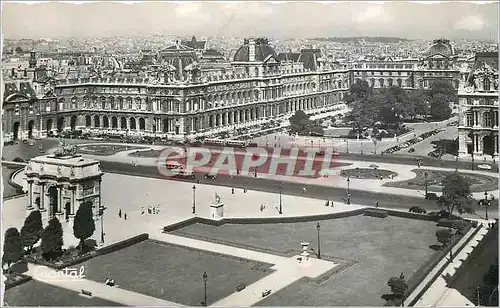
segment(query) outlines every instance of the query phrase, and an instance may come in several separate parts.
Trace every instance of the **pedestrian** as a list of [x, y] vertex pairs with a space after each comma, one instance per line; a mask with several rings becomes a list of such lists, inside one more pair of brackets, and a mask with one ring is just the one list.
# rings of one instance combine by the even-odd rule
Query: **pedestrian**
[[151, 206], [148, 206], [148, 214], [151, 214], [152, 212]]
[[264, 206], [262, 203], [260, 206], [260, 211], [262, 212], [264, 210]]
[[119, 212], [118, 215], [120, 219], [122, 217], [122, 213], [121, 209], [119, 209]]
[[379, 206], [379, 202], [377, 200], [376, 205], [377, 209]]
[[141, 214], [142, 216], [145, 212], [144, 207], [141, 207]]
[[329, 205], [329, 200], [326, 200], [325, 205], [326, 206], [328, 207]]
[[306, 187], [303, 187], [302, 192], [305, 193], [306, 193], [307, 189], [306, 191]]
[[247, 189], [245, 187], [244, 189], [244, 193], [247, 193]]
[[124, 219], [127, 220], [127, 215], [128, 214], [124, 213]]
[[155, 207], [152, 207], [152, 213], [155, 214], [156, 214], [156, 211]]
[[333, 201], [329, 202], [331, 203], [331, 207], [334, 208], [334, 202]]
[[231, 189], [232, 194], [234, 194], [234, 188]]

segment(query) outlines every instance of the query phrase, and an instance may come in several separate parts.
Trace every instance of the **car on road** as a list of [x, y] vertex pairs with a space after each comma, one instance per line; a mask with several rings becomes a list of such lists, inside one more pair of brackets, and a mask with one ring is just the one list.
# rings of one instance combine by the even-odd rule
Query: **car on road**
[[425, 195], [425, 199], [428, 200], [437, 200], [439, 199], [436, 193], [428, 193]]
[[206, 174], [205, 174], [204, 178], [207, 179], [215, 180], [217, 177], [217, 175], [216, 174], [212, 174], [208, 173]]
[[409, 212], [424, 214], [426, 214], [426, 210], [418, 206], [412, 206], [409, 210]]
[[25, 160], [19, 157], [17, 157], [13, 159], [14, 162], [23, 163], [25, 162]]
[[339, 153], [335, 151], [333, 153], [332, 151], [332, 156], [339, 156]]
[[411, 153], [415, 152], [415, 148], [411, 148], [407, 151], [410, 153]]
[[493, 168], [489, 165], [485, 164], [480, 164], [482, 165], [478, 165], [477, 168], [483, 170], [490, 170]]

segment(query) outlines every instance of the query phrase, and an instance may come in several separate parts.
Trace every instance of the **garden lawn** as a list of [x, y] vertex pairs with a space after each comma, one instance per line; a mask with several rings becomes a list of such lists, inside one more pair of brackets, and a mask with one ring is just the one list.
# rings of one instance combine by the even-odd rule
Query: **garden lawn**
[[3, 198], [6, 198], [18, 195], [21, 193], [17, 192], [16, 188], [9, 184], [9, 180], [13, 172], [20, 168], [20, 166], [17, 166], [9, 168], [8, 166], [2, 164], [2, 180]]
[[209, 305], [235, 292], [236, 287], [242, 284], [248, 285], [266, 276], [272, 271], [263, 272], [272, 265], [246, 260], [238, 260], [232, 257], [220, 255], [152, 240], [148, 240], [119, 251], [92, 259], [82, 264], [85, 269], [86, 278], [95, 281], [104, 282], [107, 277], [112, 278], [120, 288], [136, 292], [189, 306], [200, 306], [204, 298], [204, 283], [201, 275], [206, 271], [208, 275], [207, 287], [208, 295], [207, 301]]
[[[436, 243], [435, 232], [437, 228], [435, 222], [389, 217], [384, 219], [364, 216], [352, 217], [320, 221], [321, 251], [323, 255], [328, 255], [346, 260], [357, 260], [355, 264], [344, 271], [331, 277], [320, 284], [311, 283], [306, 278], [270, 295], [257, 305], [268, 306], [381, 306], [385, 303], [380, 296], [390, 290], [386, 284], [390, 277], [399, 276], [402, 271], [408, 280], [416, 270], [426, 262], [434, 252], [429, 246]], [[275, 224], [226, 224], [218, 227], [201, 224], [194, 224], [172, 232], [178, 235], [204, 239], [227, 244], [289, 256], [291, 249], [299, 251], [301, 242], [308, 241], [313, 249], [317, 249], [317, 236], [316, 221], [310, 222]]]
[[81, 296], [76, 292], [62, 288], [57, 287], [38, 281], [32, 280], [30, 281], [5, 291], [4, 301], [10, 306], [122, 306], [119, 304], [102, 299], [93, 297], [92, 298]]

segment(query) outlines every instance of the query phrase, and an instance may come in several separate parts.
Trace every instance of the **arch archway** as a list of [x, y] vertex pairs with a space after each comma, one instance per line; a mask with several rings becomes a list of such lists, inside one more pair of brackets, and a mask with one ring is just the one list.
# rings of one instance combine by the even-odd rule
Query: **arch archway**
[[58, 133], [61, 133], [64, 129], [65, 123], [65, 121], [64, 117], [59, 117], [57, 120], [57, 129]]
[[145, 119], [141, 117], [140, 119], [139, 117], [139, 130], [143, 131], [144, 129], [145, 131]]
[[127, 129], [127, 122], [126, 118], [122, 116], [120, 119], [120, 125], [122, 129]]
[[71, 206], [70, 202], [67, 202], [65, 205], [65, 214], [64, 212], [65, 216], [65, 220], [68, 221], [69, 221], [69, 217], [71, 214]]
[[17, 140], [19, 139], [20, 123], [21, 122], [15, 122], [13, 125], [13, 140]]
[[28, 123], [28, 138], [31, 139], [33, 138], [33, 131], [35, 126], [35, 122], [34, 120], [30, 120]]
[[109, 128], [109, 120], [107, 116], [103, 116], [103, 128]]
[[77, 117], [78, 116], [74, 115], [71, 118], [70, 123], [70, 127], [71, 131], [74, 131], [76, 129]]
[[489, 155], [493, 155], [494, 153], [494, 136], [492, 135], [486, 135], [488, 136], [484, 136], [482, 140], [483, 144], [483, 154]]
[[89, 115], [88, 114], [85, 118], [86, 127], [91, 127], [91, 116]]
[[111, 124], [112, 128], [118, 128], [118, 122], [116, 116], [113, 116], [111, 120]]
[[100, 126], [100, 118], [97, 114], [95, 117], [94, 115], [94, 127], [96, 128], [100, 128], [101, 124]]
[[52, 217], [58, 212], [58, 190], [56, 186], [52, 186], [48, 188], [49, 200], [49, 216]]
[[48, 136], [51, 136], [52, 135], [52, 131], [53, 121], [52, 119], [48, 119], [46, 123], [46, 131]]
[[136, 122], [135, 118], [131, 117], [130, 120], [130, 129], [131, 129], [135, 130], [136, 128]]

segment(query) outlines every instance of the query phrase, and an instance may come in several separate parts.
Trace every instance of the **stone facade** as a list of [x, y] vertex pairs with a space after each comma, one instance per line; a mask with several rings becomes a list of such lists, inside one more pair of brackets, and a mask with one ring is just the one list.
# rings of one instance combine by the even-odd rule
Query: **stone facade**
[[498, 157], [499, 146], [498, 145], [498, 134], [499, 122], [498, 115], [499, 111], [498, 94], [498, 53], [477, 53], [474, 64], [471, 69], [458, 93], [459, 99], [459, 156], [463, 157], [472, 155], [476, 158]]

